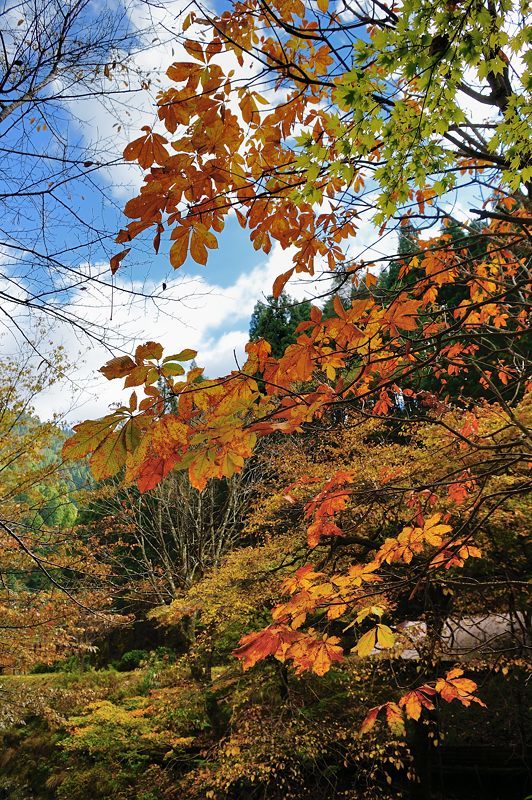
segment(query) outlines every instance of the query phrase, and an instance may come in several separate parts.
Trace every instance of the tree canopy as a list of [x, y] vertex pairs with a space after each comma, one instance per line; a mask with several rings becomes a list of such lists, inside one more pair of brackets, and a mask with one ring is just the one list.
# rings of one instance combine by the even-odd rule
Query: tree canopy
[[[368, 290], [346, 302], [335, 296], [332, 316], [326, 318], [316, 304], [297, 329], [297, 339], [277, 358], [263, 338], [246, 345], [247, 360], [229, 375], [200, 381], [201, 369], [184, 367], [198, 354], [188, 349], [165, 356], [161, 344], [151, 341], [101, 367], [104, 375], [134, 389], [128, 403], [99, 420], [81, 423], [63, 450], [66, 457], [90, 456], [93, 473], [102, 479], [121, 472], [143, 492], [154, 487], [173, 469], [187, 469], [192, 485], [202, 491], [210, 479], [234, 476], [254, 453], [257, 440], [273, 434], [324, 434], [330, 449], [346, 427], [362, 437], [349, 460], [339, 450], [326, 473], [298, 472], [286, 487], [282, 467], [277, 475], [286, 503], [300, 509], [306, 529], [307, 560], [283, 584], [269, 624], [244, 636], [235, 652], [247, 669], [269, 656], [320, 677], [353, 650], [361, 657], [392, 649], [403, 639], [402, 626], [416, 612], [416, 598], [425, 597], [422, 614], [431, 638], [440, 640], [446, 598], [453, 585], [485, 585], [471, 564], [494, 553], [484, 528], [499, 513], [514, 514], [513, 504], [530, 489], [530, 366], [527, 332], [531, 210], [530, 116], [524, 7], [512, 1], [434, 4], [421, 0], [396, 8], [381, 2], [337, 10], [327, 0], [235, 3], [220, 14], [192, 11], [183, 22], [185, 57], [167, 69], [173, 85], [158, 96], [158, 115], [166, 134], [149, 127], [125, 149], [125, 157], [147, 170], [140, 194], [125, 205], [128, 223], [116, 240], [129, 246], [110, 260], [115, 272], [134, 238], [152, 228], [157, 251], [164, 231], [171, 231], [170, 263], [178, 269], [189, 256], [205, 265], [230, 213], [235, 214], [256, 248], [268, 253], [275, 242], [286, 252], [286, 270], [274, 281], [273, 296], [278, 299], [292, 276], [329, 269]], [[435, 702], [481, 703], [474, 682], [443, 660], [436, 670], [431, 655], [408, 689], [370, 709], [362, 728], [368, 731], [381, 714], [395, 730], [433, 709]], [[370, 221], [384, 238], [416, 227], [415, 245], [381, 260], [401, 264], [395, 279], [379, 286], [375, 266], [349, 257], [353, 239]], [[519, 577], [506, 574], [493, 604], [502, 606], [518, 592]], [[475, 401], [452, 382], [456, 375], [477, 382], [486, 393]], [[470, 205], [480, 227], [452, 210], [457, 197]], [[380, 463], [380, 445], [390, 434], [398, 439], [386, 463]], [[170, 413], [159, 385], [161, 378], [178, 403]], [[397, 397], [408, 398], [409, 413], [406, 419]]]

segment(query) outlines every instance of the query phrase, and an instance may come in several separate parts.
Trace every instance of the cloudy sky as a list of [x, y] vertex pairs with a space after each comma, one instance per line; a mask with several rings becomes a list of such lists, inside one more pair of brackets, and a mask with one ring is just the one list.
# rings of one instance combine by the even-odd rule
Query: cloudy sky
[[[149, 243], [153, 233], [144, 241], [135, 241], [126, 263], [112, 280], [105, 250], [79, 246], [68, 268], [80, 279], [71, 280], [12, 258], [12, 251], [0, 248], [0, 289], [23, 300], [37, 287], [46, 294], [51, 289], [50, 302], [57, 313], [51, 326], [45, 322], [45, 333], [39, 331], [39, 315], [4, 300], [0, 351], [12, 355], [21, 347], [27, 347], [24, 337], [38, 345], [40, 351], [62, 344], [73, 365], [66, 379], [36, 399], [35, 409], [43, 419], [59, 413], [70, 422], [106, 413], [111, 403], [123, 400], [119, 382], [106, 382], [97, 369], [117, 352], [132, 352], [138, 344], [151, 339], [159, 340], [170, 353], [188, 346], [198, 350], [197, 362], [212, 376], [227, 373], [241, 360], [255, 303], [270, 294], [274, 278], [290, 266], [290, 252], [275, 246], [268, 256], [255, 251], [234, 217], [229, 220], [205, 268], [188, 261], [177, 273], [169, 267], [167, 241], [156, 256]], [[77, 152], [105, 153], [107, 160], [119, 159], [125, 145], [139, 134], [142, 125], [157, 125], [154, 95], [167, 82], [165, 71], [174, 60], [189, 60], [175, 36], [179, 17], [189, 0], [164, 0], [160, 5], [128, 0], [126, 24], [138, 34], [133, 66], [138, 73], [137, 84], [147, 73], [151, 80], [151, 91], [132, 92], [111, 102], [88, 96], [55, 104], [54, 119]], [[62, 200], [82, 218], [112, 233], [125, 223], [121, 210], [126, 200], [137, 193], [142, 177], [140, 169], [122, 162], [99, 171], [88, 181], [71, 182]], [[369, 261], [373, 257], [394, 252], [393, 236], [377, 242], [377, 234], [368, 220], [362, 224], [351, 254]], [[57, 250], [83, 239], [61, 210], [47, 236]], [[324, 292], [324, 282], [290, 283], [289, 294], [296, 299], [313, 298]], [[48, 155], [56, 153], [57, 143], [49, 128], [45, 131], [33, 128], [30, 141]], [[119, 89], [124, 78], [119, 72], [106, 79], [110, 88]], [[83, 322], [89, 322], [98, 338], [89, 340], [83, 332]], [[239, 70], [246, 81], [253, 75], [250, 67]], [[15, 32], [23, 31], [25, 24], [13, 19]], [[14, 134], [0, 130], [5, 144]], [[30, 219], [29, 205], [22, 205], [25, 218]], [[98, 13], [99, 0], [93, 0], [92, 13]], [[23, 160], [14, 167], [24, 172], [26, 165]], [[64, 87], [59, 84], [52, 88], [60, 96]], [[60, 321], [69, 319], [82, 323], [73, 325]], [[25, 221], [20, 222], [22, 238]], [[113, 236], [107, 239], [107, 252]], [[109, 11], [111, 3], [101, 6]]]
[[[16, 318], [18, 330], [8, 325], [0, 339], [0, 351], [12, 355], [20, 345], [20, 330], [32, 341], [40, 336], [47, 346], [62, 344], [73, 364], [67, 379], [37, 399], [36, 410], [43, 419], [55, 413], [64, 415], [70, 423], [106, 413], [111, 403], [123, 400], [118, 382], [108, 383], [98, 372], [98, 368], [117, 352], [132, 352], [137, 344], [155, 338], [171, 353], [190, 346], [198, 351], [197, 361], [211, 377], [227, 373], [241, 360], [254, 304], [269, 295], [274, 278], [290, 266], [290, 252], [275, 246], [268, 256], [255, 251], [234, 217], [228, 221], [217, 251], [212, 251], [206, 269], [189, 261], [176, 273], [169, 267], [167, 246], [163, 243], [157, 256], [149, 245], [153, 232], [144, 242], [135, 240], [125, 266], [111, 279], [106, 251], [96, 248], [78, 251], [70, 266], [80, 278], [52, 298], [58, 317], [90, 322], [102, 341], [88, 340], [81, 328], [56, 321], [41, 335], [36, 330], [36, 318], [17, 306], [3, 308]], [[174, 32], [179, 30], [179, 17], [189, 0], [162, 0], [160, 5], [128, 0], [125, 24], [137, 32], [136, 53], [132, 66], [140, 76], [149, 74], [152, 91], [135, 91], [110, 102], [88, 96], [62, 103], [57, 118], [79, 151], [105, 152], [107, 159], [120, 158], [124, 146], [139, 135], [142, 125], [156, 125], [155, 93], [166, 84], [165, 69], [184, 54]], [[135, 195], [142, 181], [140, 169], [122, 162], [98, 172], [90, 182], [71, 183], [65, 201], [90, 222], [115, 233], [124, 223], [121, 210], [127, 199]], [[380, 238], [368, 219], [362, 220], [349, 256], [367, 261], [394, 253], [396, 241], [393, 234]], [[324, 281], [289, 283], [288, 292], [297, 299], [318, 297], [324, 290]], [[13, 265], [0, 245], [0, 291], [5, 286], [13, 293]], [[57, 246], [75, 240], [78, 233], [67, 225], [63, 231], [59, 216], [56, 229]], [[30, 289], [28, 273], [18, 273], [16, 293], [23, 298]], [[60, 289], [56, 276], [37, 274], [45, 288]], [[54, 139], [49, 132], [41, 133], [41, 146], [53, 153]], [[111, 88], [119, 89], [124, 77], [118, 73], [106, 79]], [[246, 65], [241, 74], [247, 81], [253, 73]], [[98, 13], [100, 0], [90, 4], [93, 13]], [[474, 118], [482, 109], [468, 108]], [[106, 2], [101, 6], [108, 11], [114, 4]], [[458, 205], [454, 213], [463, 214], [465, 209]]]

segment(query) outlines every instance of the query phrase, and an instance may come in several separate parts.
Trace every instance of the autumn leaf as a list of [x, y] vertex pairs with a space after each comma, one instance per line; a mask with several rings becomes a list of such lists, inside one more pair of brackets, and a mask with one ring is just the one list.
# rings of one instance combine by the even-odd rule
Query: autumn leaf
[[418, 327], [419, 323], [418, 312], [422, 302], [418, 300], [410, 300], [403, 298], [397, 298], [387, 310], [384, 319], [389, 325], [392, 336], [398, 336], [399, 329], [407, 331], [415, 331]]
[[360, 657], [367, 657], [374, 649], [376, 644], [377, 634], [377, 628], [373, 628], [362, 636], [358, 641], [354, 648]]
[[281, 587], [283, 591], [289, 594], [293, 594], [300, 589], [308, 588], [314, 584], [316, 580], [323, 576], [323, 572], [315, 572], [313, 564], [306, 564], [298, 569], [295, 573], [284, 580]]
[[322, 676], [327, 673], [334, 662], [339, 662], [343, 660], [343, 651], [341, 646], [339, 646], [340, 639], [337, 637], [324, 635], [321, 641], [317, 645], [312, 653], [311, 666], [312, 672], [320, 676]]
[[399, 701], [399, 706], [404, 708], [407, 717], [418, 721], [422, 712], [423, 708], [430, 710], [434, 710], [434, 705], [429, 696], [435, 694], [435, 690], [429, 686], [423, 686], [418, 689], [410, 691], [403, 695]]
[[450, 702], [457, 700], [463, 705], [467, 707], [473, 702], [485, 707], [485, 705], [479, 698], [474, 695], [477, 689], [477, 684], [473, 681], [463, 677], [463, 670], [459, 668], [454, 668], [448, 672], [444, 678], [439, 678], [436, 683], [435, 690], [445, 701]]
[[74, 433], [64, 444], [62, 450], [62, 455], [65, 460], [81, 459], [90, 453], [106, 439], [125, 416], [122, 414], [110, 414], [98, 420], [91, 420], [83, 422], [73, 426]]
[[159, 360], [161, 359], [163, 351], [162, 345], [153, 341], [150, 341], [145, 344], [137, 346], [135, 353], [135, 359], [138, 363], [142, 363], [145, 359]]
[[379, 705], [370, 709], [367, 714], [360, 728], [360, 733], [364, 734], [370, 731], [374, 727], [378, 717], [378, 715], [382, 708], [382, 705]]
[[168, 141], [159, 134], [153, 132], [150, 127], [146, 126], [141, 129], [147, 132], [143, 135], [126, 146], [123, 156], [126, 161], [138, 161], [139, 165], [144, 169], [151, 167], [154, 162], [158, 164], [164, 164], [168, 157], [168, 154], [164, 146]]
[[136, 366], [126, 377], [124, 384], [124, 388], [128, 388], [141, 385], [145, 382], [151, 366]]
[[221, 477], [221, 470], [216, 461], [216, 452], [212, 450], [201, 451], [200, 449], [194, 456], [189, 467], [189, 476], [191, 483], [198, 491], [202, 492], [210, 479], [213, 477]]
[[391, 731], [397, 735], [405, 735], [405, 727], [403, 714], [399, 706], [393, 702], [389, 702], [384, 705], [386, 712], [386, 721]]
[[379, 623], [377, 626], [376, 636], [377, 640], [377, 645], [381, 648], [385, 649], [390, 648], [394, 646], [395, 638], [393, 631], [387, 626]]
[[99, 371], [109, 380], [125, 377], [127, 375], [135, 368], [136, 364], [130, 356], [125, 355], [116, 357], [107, 362], [105, 365], [101, 367]]
[[[253, 632], [242, 637], [238, 648], [233, 651], [233, 655], [242, 661], [244, 671], [248, 670], [258, 662], [277, 652], [283, 641], [284, 641], [292, 635], [280, 626], [271, 626], [259, 632]], [[284, 631], [284, 637], [281, 635]]]
[[140, 440], [140, 432], [136, 418], [130, 418], [119, 430], [109, 433], [94, 450], [89, 462], [94, 477], [98, 480], [103, 480], [113, 476], [125, 465], [128, 453], [135, 450]]
[[191, 62], [175, 62], [166, 71], [167, 76], [172, 80], [176, 82], [181, 82], [187, 80], [193, 74], [199, 71], [200, 67], [197, 63]]
[[189, 348], [183, 350], [176, 354], [168, 356], [163, 359], [163, 364], [172, 361], [185, 362], [193, 360], [197, 355], [197, 351]]
[[381, 705], [373, 707], [367, 714], [361, 726], [360, 731], [361, 735], [368, 732], [375, 726], [379, 713], [384, 710], [388, 726], [395, 735], [404, 735], [405, 730], [403, 714], [400, 707], [395, 702], [388, 702]]
[[188, 227], [181, 227], [174, 230], [172, 234], [174, 241], [170, 249], [170, 262], [173, 268], [177, 269], [185, 263], [188, 253], [191, 229]]
[[159, 456], [149, 457], [136, 472], [136, 479], [137, 487], [141, 493], [147, 492], [155, 488], [171, 471], [177, 462], [178, 458], [175, 454], [167, 458]]
[[440, 547], [442, 543], [442, 537], [448, 534], [452, 531], [452, 527], [447, 524], [441, 524], [441, 514], [434, 514], [425, 521], [423, 528], [423, 535], [426, 541], [433, 546]]
[[290, 279], [294, 273], [294, 269], [290, 269], [276, 278], [273, 285], [272, 292], [274, 298], [278, 298], [281, 294], [286, 284]]
[[124, 259], [126, 255], [130, 252], [131, 248], [126, 248], [119, 253], [112, 256], [110, 260], [110, 269], [112, 274], [114, 275], [118, 269], [122, 260]]

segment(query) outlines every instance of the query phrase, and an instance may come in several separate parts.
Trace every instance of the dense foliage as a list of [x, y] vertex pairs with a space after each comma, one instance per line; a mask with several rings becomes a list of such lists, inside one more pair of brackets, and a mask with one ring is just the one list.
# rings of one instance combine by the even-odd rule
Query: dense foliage
[[[146, 171], [140, 194], [126, 203], [127, 226], [116, 237], [124, 245], [153, 228], [155, 251], [168, 230], [171, 264], [206, 263], [229, 214], [235, 214], [257, 250], [284, 249], [287, 267], [274, 283], [272, 299], [256, 307], [244, 363], [228, 375], [206, 379], [185, 341], [167, 356], [156, 340], [112, 359], [100, 370], [108, 379], [123, 379], [130, 400], [100, 419], [81, 422], [63, 447], [64, 459], [88, 459], [96, 482], [68, 546], [42, 540], [32, 549], [5, 523], [7, 557], [33, 561], [61, 595], [84, 607], [113, 603], [140, 638], [114, 659], [117, 669], [140, 668], [126, 677], [99, 671], [45, 679], [35, 701], [24, 698], [25, 679], [6, 677], [6, 788], [22, 800], [28, 785], [38, 798], [135, 798], [139, 800], [280, 798], [499, 797], [525, 794], [530, 731], [524, 710], [531, 639], [528, 589], [531, 439], [529, 296], [531, 200], [529, 73], [524, 5], [510, 2], [372, 4], [340, 7], [297, 0], [234, 2], [220, 14], [196, 6], [182, 21], [179, 59], [167, 69], [172, 85], [158, 95], [158, 117], [166, 135], [146, 126], [123, 154]], [[283, 291], [294, 274], [320, 278], [332, 291], [322, 302], [292, 305]], [[356, 237], [372, 230], [396, 243], [390, 255], [352, 258]], [[36, 501], [39, 537], [66, 523], [48, 512], [54, 488], [45, 488]], [[510, 764], [504, 786], [488, 779], [475, 745]], [[153, 654], [139, 644], [142, 629], [173, 638], [172, 646]], [[41, 747], [48, 764], [37, 777], [13, 765]], [[478, 204], [473, 219], [453, 212], [453, 201]], [[113, 274], [130, 250], [129, 246], [110, 259]], [[463, 757], [463, 775], [454, 776], [449, 765]], [[463, 752], [476, 752], [472, 772]]]
[[310, 314], [310, 301], [304, 301], [299, 303], [283, 292], [276, 298], [272, 296], [266, 297], [266, 302], [258, 301], [251, 318], [249, 331], [250, 341], [265, 339], [270, 344], [272, 355], [279, 358], [289, 345], [294, 343], [296, 339], [296, 331], [300, 322], [309, 320]]

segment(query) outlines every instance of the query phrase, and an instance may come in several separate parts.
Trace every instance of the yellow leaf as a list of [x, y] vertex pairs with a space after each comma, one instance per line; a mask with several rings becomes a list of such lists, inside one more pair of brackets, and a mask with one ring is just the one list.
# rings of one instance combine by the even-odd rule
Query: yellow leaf
[[389, 648], [393, 647], [395, 641], [395, 637], [393, 632], [387, 625], [381, 624], [377, 624], [377, 641], [378, 645], [382, 648]]
[[364, 634], [359, 640], [354, 648], [359, 656], [362, 657], [368, 656], [373, 650], [375, 646], [376, 641], [377, 629], [373, 627], [373, 629]]

